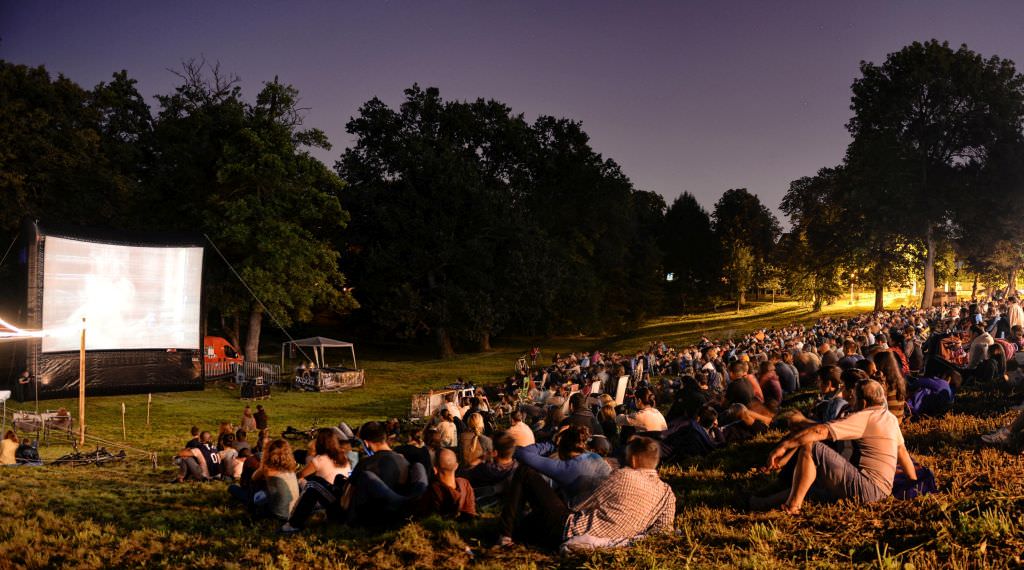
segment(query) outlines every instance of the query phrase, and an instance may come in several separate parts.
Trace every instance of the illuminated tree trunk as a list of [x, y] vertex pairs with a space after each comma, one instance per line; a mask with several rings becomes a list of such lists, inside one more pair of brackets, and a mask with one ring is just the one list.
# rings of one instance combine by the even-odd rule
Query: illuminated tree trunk
[[249, 326], [245, 348], [245, 360], [254, 362], [258, 360], [258, 355], [263, 314], [262, 308], [253, 308], [250, 313], [249, 322]]
[[935, 263], [937, 244], [933, 233], [933, 229], [929, 227], [926, 234], [926, 255], [924, 269], [924, 288], [921, 303], [921, 308], [928, 308], [932, 306], [935, 289]]

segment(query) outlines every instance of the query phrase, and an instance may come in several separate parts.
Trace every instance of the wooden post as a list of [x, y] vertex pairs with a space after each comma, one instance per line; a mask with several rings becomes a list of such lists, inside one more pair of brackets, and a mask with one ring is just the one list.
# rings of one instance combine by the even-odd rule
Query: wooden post
[[122, 426], [123, 441], [126, 441], [127, 438], [126, 433], [126, 421], [125, 417], [126, 413], [125, 403], [123, 401], [121, 404]]
[[150, 421], [151, 413], [152, 394], [149, 392], [147, 402], [147, 419], [146, 423], [147, 429], [151, 427]]
[[85, 388], [86, 380], [85, 361], [86, 339], [86, 320], [84, 316], [82, 319], [82, 328], [80, 342], [80, 357], [79, 400], [79, 429], [80, 433], [79, 442], [79, 447], [84, 447], [85, 441]]

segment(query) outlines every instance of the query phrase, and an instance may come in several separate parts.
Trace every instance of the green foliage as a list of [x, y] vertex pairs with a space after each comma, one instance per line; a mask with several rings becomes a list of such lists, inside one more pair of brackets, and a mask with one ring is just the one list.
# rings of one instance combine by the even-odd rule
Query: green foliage
[[140, 224], [133, 216], [139, 195], [138, 166], [127, 159], [136, 156], [131, 149], [131, 141], [146, 136], [148, 110], [124, 71], [115, 75], [112, 83], [99, 85], [93, 94], [62, 76], [53, 79], [43, 67], [33, 68], [0, 61], [0, 231], [12, 236], [25, 216], [44, 221], [85, 225], [103, 225], [119, 228]]
[[665, 273], [674, 273], [674, 281], [668, 284], [669, 300], [672, 304], [679, 303], [679, 308], [692, 308], [705, 302], [720, 286], [720, 276], [722, 265], [721, 245], [712, 228], [710, 216], [691, 193], [685, 192], [674, 201], [665, 214], [664, 225], [660, 241], [664, 257]]
[[734, 242], [729, 250], [727, 262], [725, 268], [725, 275], [736, 296], [737, 302], [737, 311], [741, 308], [744, 298], [744, 294], [753, 282], [755, 267], [755, 259], [750, 247], [742, 242]]
[[[977, 218], [974, 202], [994, 203], [995, 194], [1002, 197], [1020, 189], [1001, 176], [985, 178], [982, 174], [992, 171], [1000, 159], [1015, 154], [1006, 150], [1020, 145], [1024, 103], [1024, 80], [1010, 61], [995, 56], [985, 59], [965, 46], [953, 51], [948, 44], [933, 40], [923, 43], [916, 42], [888, 56], [883, 64], [861, 63], [862, 76], [853, 83], [853, 117], [847, 126], [854, 139], [847, 152], [847, 162], [859, 172], [871, 174], [871, 183], [858, 186], [863, 198], [869, 198], [882, 209], [899, 217], [898, 230], [909, 241], [922, 241], [926, 246], [925, 288], [921, 305], [929, 305], [934, 284], [934, 252], [940, 240], [955, 238], [959, 230], [990, 221]], [[894, 216], [876, 215], [885, 223]], [[989, 211], [995, 219], [1006, 212]]]
[[391, 109], [376, 98], [366, 103], [346, 127], [357, 142], [342, 155], [337, 171], [350, 184], [340, 195], [354, 219], [345, 235], [351, 272], [359, 285], [359, 296], [375, 329], [401, 337], [434, 336], [441, 354], [451, 356], [455, 340], [487, 342], [511, 324], [518, 332], [538, 333], [618, 330], [640, 321], [659, 302], [661, 261], [655, 240], [666, 206], [659, 195], [636, 191], [615, 163], [595, 153], [578, 122], [542, 116], [531, 125], [498, 101], [444, 101], [436, 88], [411, 87], [399, 109]]

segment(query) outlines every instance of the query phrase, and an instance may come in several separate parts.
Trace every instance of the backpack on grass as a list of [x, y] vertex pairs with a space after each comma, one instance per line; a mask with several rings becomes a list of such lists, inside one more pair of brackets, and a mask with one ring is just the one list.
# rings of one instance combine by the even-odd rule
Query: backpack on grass
[[916, 482], [911, 480], [903, 473], [897, 473], [894, 480], [892, 496], [898, 499], [912, 499], [918, 496], [937, 492], [936, 480], [932, 471], [915, 463], [915, 468], [917, 476]]

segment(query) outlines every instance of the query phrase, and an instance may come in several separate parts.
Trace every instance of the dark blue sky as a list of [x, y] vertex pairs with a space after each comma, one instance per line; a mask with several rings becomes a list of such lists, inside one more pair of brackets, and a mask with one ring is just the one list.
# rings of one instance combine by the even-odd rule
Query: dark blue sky
[[324, 129], [336, 148], [318, 155], [330, 165], [350, 141], [343, 124], [373, 95], [395, 105], [412, 82], [438, 87], [447, 99], [496, 98], [531, 119], [542, 113], [581, 120], [597, 151], [616, 160], [639, 188], [657, 191], [669, 200], [688, 189], [708, 208], [729, 187], [747, 187], [775, 209], [791, 180], [839, 162], [848, 142], [849, 88], [861, 59], [878, 62], [911, 41], [935, 38], [1024, 63], [1024, 2], [877, 1], [735, 2], [714, 1], [632, 2], [295, 2], [65, 2], [0, 0], [0, 58], [22, 64], [43, 65], [89, 88], [124, 67], [147, 96], [170, 91], [178, 80], [166, 69], [179, 67], [182, 60], [201, 56], [240, 76], [247, 95], [253, 97], [262, 82], [277, 76], [299, 88], [308, 111], [306, 124]]

